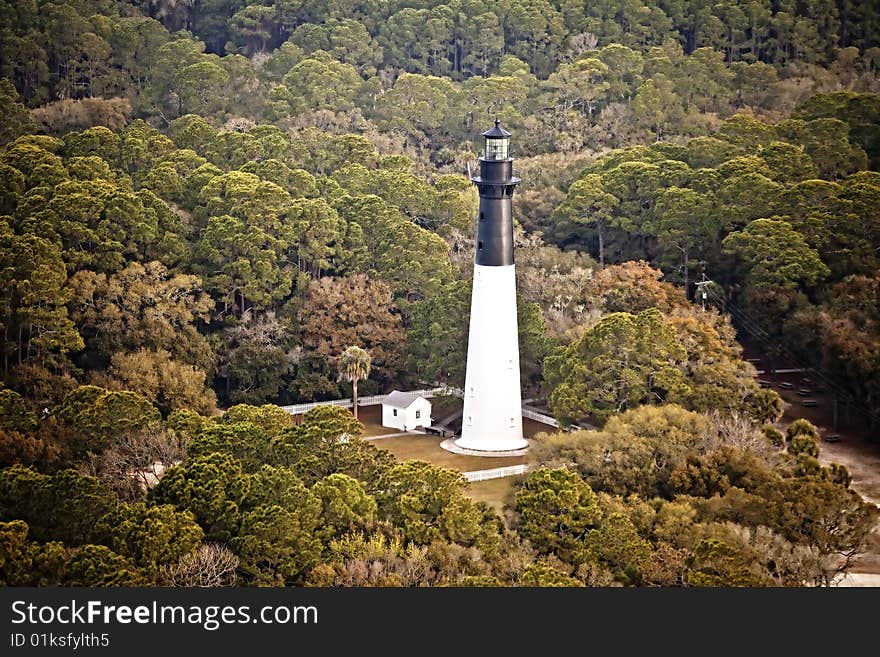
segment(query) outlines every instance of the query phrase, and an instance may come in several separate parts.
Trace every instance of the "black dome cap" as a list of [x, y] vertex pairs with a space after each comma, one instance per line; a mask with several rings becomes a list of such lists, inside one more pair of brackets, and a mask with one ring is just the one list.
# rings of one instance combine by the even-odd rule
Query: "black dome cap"
[[494, 127], [490, 129], [483, 133], [482, 132], [482, 136], [488, 138], [506, 138], [511, 136], [511, 133], [500, 127], [500, 120], [496, 118], [494, 123]]

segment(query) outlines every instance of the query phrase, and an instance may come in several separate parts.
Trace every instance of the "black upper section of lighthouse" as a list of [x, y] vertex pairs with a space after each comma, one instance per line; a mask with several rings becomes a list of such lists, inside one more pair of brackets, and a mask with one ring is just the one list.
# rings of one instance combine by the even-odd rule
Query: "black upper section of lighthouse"
[[500, 126], [500, 121], [496, 119], [494, 127], [482, 134], [485, 140], [484, 154], [479, 158], [480, 167], [478, 175], [472, 176], [471, 180], [477, 185], [480, 197], [475, 264], [486, 266], [505, 266], [514, 264], [513, 241], [512, 198], [516, 186], [521, 180], [513, 175], [513, 160], [509, 156], [509, 133]]

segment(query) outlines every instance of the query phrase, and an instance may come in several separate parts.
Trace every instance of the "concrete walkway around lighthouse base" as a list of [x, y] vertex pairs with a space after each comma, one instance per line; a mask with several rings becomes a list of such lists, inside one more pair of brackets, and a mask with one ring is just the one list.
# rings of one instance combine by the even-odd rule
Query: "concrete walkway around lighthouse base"
[[[455, 443], [453, 437], [440, 442], [440, 447], [450, 452], [462, 455], [484, 457], [512, 457], [523, 456], [527, 454], [529, 447], [516, 450], [498, 451], [487, 451], [467, 449], [460, 447]], [[531, 446], [531, 441], [527, 441]]]

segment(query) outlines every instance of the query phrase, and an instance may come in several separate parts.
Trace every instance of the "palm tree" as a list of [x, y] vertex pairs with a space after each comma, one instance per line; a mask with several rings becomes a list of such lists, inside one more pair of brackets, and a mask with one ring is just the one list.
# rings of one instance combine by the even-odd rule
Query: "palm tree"
[[357, 395], [357, 384], [360, 379], [366, 379], [369, 375], [371, 367], [371, 355], [365, 350], [356, 346], [349, 346], [339, 358], [339, 367], [342, 376], [352, 383], [353, 393], [353, 411], [354, 417], [356, 420], [358, 416]]

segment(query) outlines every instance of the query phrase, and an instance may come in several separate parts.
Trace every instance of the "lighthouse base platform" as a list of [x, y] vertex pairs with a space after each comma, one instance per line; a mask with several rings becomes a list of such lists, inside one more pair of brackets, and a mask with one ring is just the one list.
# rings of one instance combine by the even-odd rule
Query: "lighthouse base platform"
[[527, 454], [529, 446], [520, 449], [495, 451], [479, 450], [471, 449], [459, 446], [456, 442], [457, 439], [450, 438], [441, 442], [440, 447], [452, 453], [462, 455], [486, 457], [508, 457], [523, 456]]

